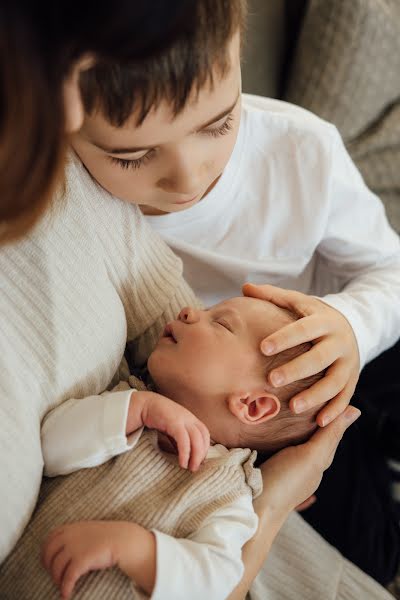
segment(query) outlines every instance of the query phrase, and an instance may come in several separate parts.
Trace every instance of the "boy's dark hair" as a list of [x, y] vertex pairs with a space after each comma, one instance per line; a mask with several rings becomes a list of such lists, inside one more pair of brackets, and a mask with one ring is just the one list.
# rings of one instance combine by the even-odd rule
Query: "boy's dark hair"
[[247, 0], [197, 0], [194, 7], [196, 28], [182, 32], [166, 50], [144, 60], [118, 64], [104, 61], [97, 63], [95, 67], [82, 74], [80, 84], [85, 111], [89, 114], [99, 110], [112, 125], [120, 128], [134, 112], [138, 111], [136, 121], [137, 125], [141, 124], [151, 109], [164, 100], [169, 101], [175, 116], [183, 109], [192, 93], [196, 93], [207, 83], [213, 86], [213, 69], [217, 68], [219, 75], [223, 76], [229, 67], [228, 44], [234, 33], [244, 28], [247, 11]]

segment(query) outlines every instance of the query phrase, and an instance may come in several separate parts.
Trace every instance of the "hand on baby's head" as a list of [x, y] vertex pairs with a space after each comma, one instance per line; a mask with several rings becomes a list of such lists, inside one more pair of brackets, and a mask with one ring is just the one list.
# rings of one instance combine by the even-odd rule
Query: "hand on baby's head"
[[177, 319], [166, 326], [163, 336], [149, 359], [148, 368], [159, 392], [191, 410], [209, 429], [213, 440], [229, 447], [247, 447], [267, 451], [273, 451], [290, 444], [304, 441], [316, 428], [314, 417], [316, 412], [293, 415], [288, 408], [288, 402], [293, 395], [313, 384], [322, 374], [279, 388], [274, 388], [267, 383], [267, 375], [271, 370], [289, 359], [308, 351], [311, 345], [304, 344], [271, 357], [264, 356], [260, 350], [260, 342], [267, 335], [296, 319], [294, 315], [270, 303], [257, 299], [240, 297], [225, 301], [206, 310], [190, 308], [183, 309]]

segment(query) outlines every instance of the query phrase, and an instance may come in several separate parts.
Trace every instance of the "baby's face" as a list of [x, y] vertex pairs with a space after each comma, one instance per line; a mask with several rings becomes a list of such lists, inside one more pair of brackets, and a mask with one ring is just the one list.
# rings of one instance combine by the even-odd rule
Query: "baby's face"
[[220, 441], [221, 437], [212, 431], [226, 421], [227, 414], [226, 399], [231, 394], [240, 393], [265, 385], [265, 374], [262, 368], [262, 356], [260, 350], [260, 342], [265, 337], [291, 321], [285, 312], [268, 302], [253, 298], [239, 297], [225, 301], [206, 310], [199, 310], [191, 308], [183, 309], [177, 319], [166, 326], [163, 336], [159, 341], [148, 362], [148, 367], [159, 392], [187, 407], [209, 427], [212, 436]]

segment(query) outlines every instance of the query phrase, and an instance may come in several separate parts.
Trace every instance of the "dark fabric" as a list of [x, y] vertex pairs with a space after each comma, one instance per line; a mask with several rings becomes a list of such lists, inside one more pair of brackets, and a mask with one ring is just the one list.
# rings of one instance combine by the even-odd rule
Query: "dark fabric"
[[317, 503], [301, 514], [323, 537], [363, 570], [383, 585], [387, 585], [395, 576], [400, 562], [400, 535], [398, 506], [390, 496], [390, 475], [385, 456], [390, 448], [397, 447], [400, 436], [400, 342], [367, 366], [363, 371], [352, 402], [362, 410], [362, 416], [346, 433], [338, 449], [332, 465], [325, 474], [317, 495]]

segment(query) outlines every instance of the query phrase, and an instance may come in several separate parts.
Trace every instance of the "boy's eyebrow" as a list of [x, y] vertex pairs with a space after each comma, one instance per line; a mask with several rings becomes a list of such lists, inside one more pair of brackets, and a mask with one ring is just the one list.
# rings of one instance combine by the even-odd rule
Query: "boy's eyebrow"
[[[103, 145], [96, 142], [92, 141], [92, 144], [107, 153], [116, 155], [121, 154], [129, 154], [152, 149], [156, 147], [156, 145], [136, 147], [129, 147], [111, 148]], [[240, 95], [240, 90], [239, 90], [234, 102], [227, 108], [217, 115], [213, 117], [208, 121], [197, 127], [194, 131], [200, 131], [206, 128], [216, 122], [220, 120], [227, 115], [233, 110], [237, 103]]]

